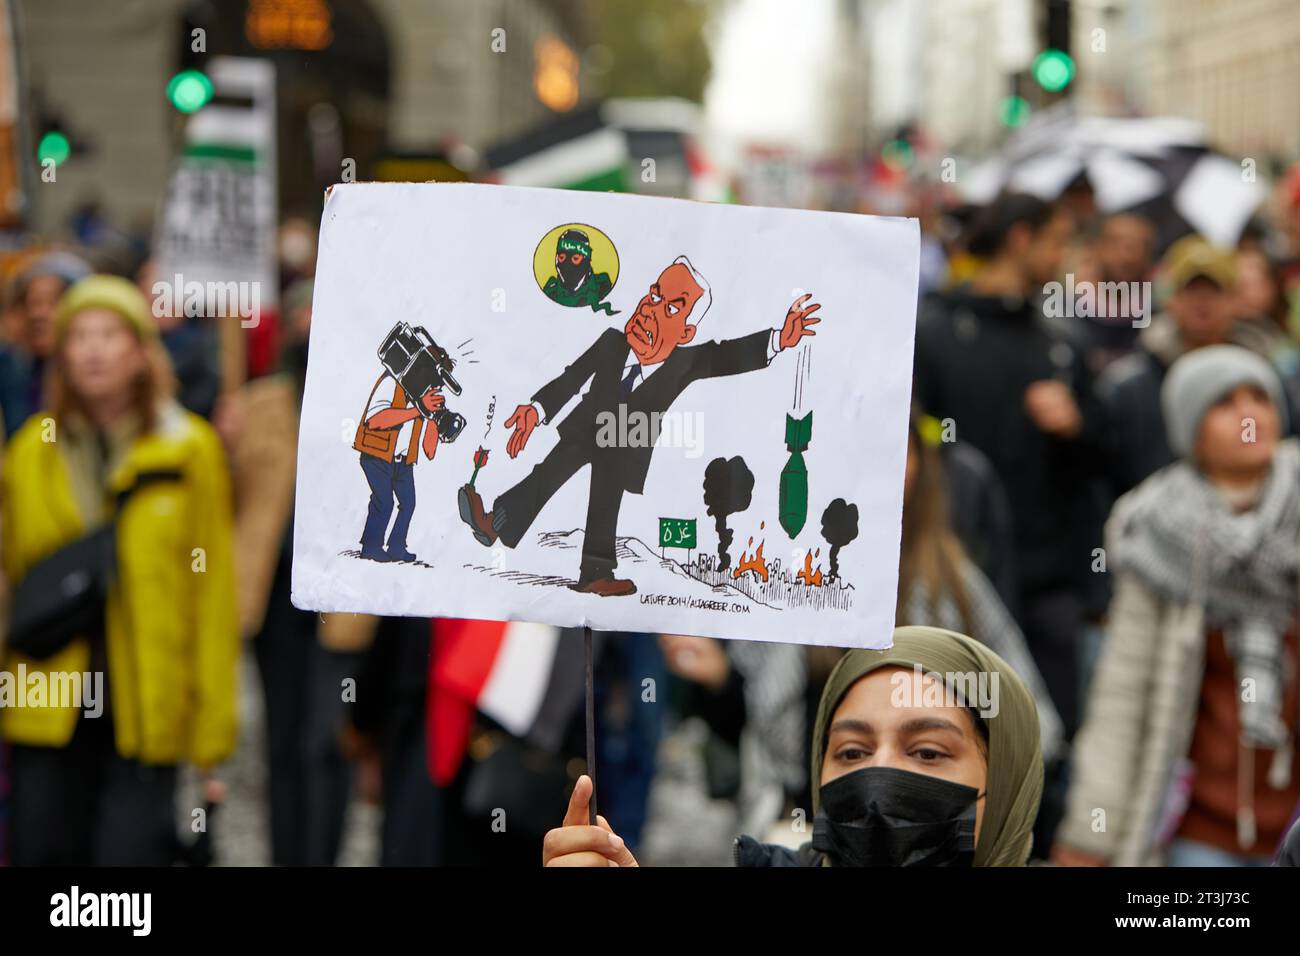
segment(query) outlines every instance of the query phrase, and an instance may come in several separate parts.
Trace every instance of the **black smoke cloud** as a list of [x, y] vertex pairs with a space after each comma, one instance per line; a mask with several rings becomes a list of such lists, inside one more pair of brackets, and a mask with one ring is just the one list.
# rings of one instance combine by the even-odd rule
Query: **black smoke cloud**
[[728, 551], [734, 533], [727, 525], [727, 518], [731, 515], [746, 510], [751, 504], [754, 481], [754, 476], [741, 456], [737, 456], [730, 459], [719, 457], [710, 462], [706, 468], [703, 482], [704, 498], [708, 514], [715, 518], [715, 527], [719, 537], [718, 554], [720, 559], [719, 570], [726, 570], [732, 563]]
[[823, 513], [821, 533], [831, 547], [829, 558], [830, 562], [829, 579], [838, 578], [838, 553], [841, 547], [846, 546], [858, 536], [858, 509], [856, 504], [848, 504], [842, 497], [832, 500]]

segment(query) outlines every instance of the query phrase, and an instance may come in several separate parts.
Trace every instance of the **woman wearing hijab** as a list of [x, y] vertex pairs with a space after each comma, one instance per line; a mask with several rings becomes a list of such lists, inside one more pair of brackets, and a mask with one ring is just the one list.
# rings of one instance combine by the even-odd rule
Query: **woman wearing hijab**
[[[1036, 701], [1014, 671], [996, 654], [970, 637], [931, 627], [896, 628], [893, 646], [886, 650], [852, 650], [838, 662], [823, 691], [810, 747], [814, 815], [813, 840], [796, 851], [741, 836], [735, 843], [735, 860], [740, 866], [822, 866], [929, 865], [1020, 866], [1028, 859], [1043, 780]], [[547, 866], [637, 866], [636, 860], [602, 816], [594, 827], [587, 824], [592, 785], [585, 775], [577, 782], [562, 826], [546, 834], [542, 863]]]

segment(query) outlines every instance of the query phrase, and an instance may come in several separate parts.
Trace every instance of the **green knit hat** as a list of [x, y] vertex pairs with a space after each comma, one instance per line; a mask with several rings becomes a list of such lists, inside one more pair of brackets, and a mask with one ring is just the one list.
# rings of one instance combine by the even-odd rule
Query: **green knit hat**
[[77, 282], [59, 299], [55, 315], [55, 330], [58, 341], [62, 342], [72, 316], [88, 309], [104, 308], [115, 312], [128, 322], [142, 341], [148, 341], [157, 337], [158, 329], [147, 300], [133, 283], [120, 277], [96, 273]]

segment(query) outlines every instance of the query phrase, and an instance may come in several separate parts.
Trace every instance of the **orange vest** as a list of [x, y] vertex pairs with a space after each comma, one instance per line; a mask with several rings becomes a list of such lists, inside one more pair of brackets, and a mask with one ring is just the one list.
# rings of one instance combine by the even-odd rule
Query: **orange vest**
[[[390, 463], [394, 460], [400, 426], [386, 429], [372, 429], [367, 426], [366, 417], [376, 390], [387, 373], [383, 373], [376, 382], [363, 410], [354, 441], [353, 448], [361, 453]], [[417, 416], [414, 420], [410, 439], [406, 453], [406, 463], [413, 465], [418, 462], [418, 453], [424, 421], [423, 416]], [[395, 409], [407, 408], [409, 404], [407, 395], [400, 385], [395, 383], [391, 407]]]

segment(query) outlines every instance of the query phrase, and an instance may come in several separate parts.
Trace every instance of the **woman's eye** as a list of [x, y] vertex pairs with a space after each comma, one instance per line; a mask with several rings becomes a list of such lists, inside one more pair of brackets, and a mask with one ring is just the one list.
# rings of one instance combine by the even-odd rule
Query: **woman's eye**
[[867, 751], [858, 747], [848, 747], [841, 750], [837, 755], [837, 759], [844, 761], [852, 761], [865, 758], [869, 755]]
[[922, 748], [913, 752], [913, 755], [924, 762], [936, 762], [948, 756], [940, 751], [928, 748]]

